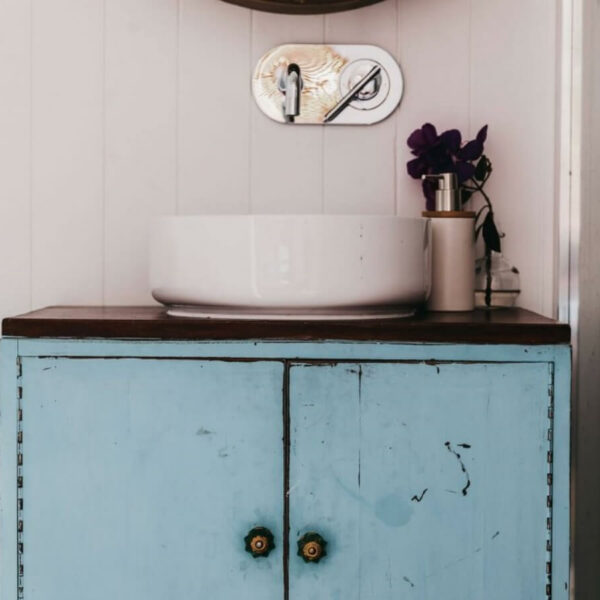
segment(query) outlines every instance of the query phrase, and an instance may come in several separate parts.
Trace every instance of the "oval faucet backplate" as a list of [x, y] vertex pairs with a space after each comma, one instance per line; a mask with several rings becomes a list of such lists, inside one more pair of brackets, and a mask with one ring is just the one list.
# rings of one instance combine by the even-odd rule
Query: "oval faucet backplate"
[[[394, 112], [401, 100], [404, 88], [403, 76], [399, 65], [388, 52], [379, 47], [371, 45], [341, 45], [285, 44], [269, 50], [259, 61], [254, 72], [252, 82], [253, 95], [262, 112], [277, 122], [300, 124], [324, 124], [326, 115], [335, 113], [335, 118], [326, 122], [330, 124], [341, 124], [365, 125], [379, 122]], [[380, 65], [381, 72], [363, 87], [350, 102], [344, 102], [344, 96], [355, 86], [359, 85], [362, 77], [366, 77], [373, 65]], [[286, 93], [299, 93], [300, 113], [291, 121], [286, 116]], [[293, 85], [287, 86], [285, 77], [289, 64], [297, 64], [300, 70], [301, 87]], [[296, 98], [290, 98], [287, 105]]]

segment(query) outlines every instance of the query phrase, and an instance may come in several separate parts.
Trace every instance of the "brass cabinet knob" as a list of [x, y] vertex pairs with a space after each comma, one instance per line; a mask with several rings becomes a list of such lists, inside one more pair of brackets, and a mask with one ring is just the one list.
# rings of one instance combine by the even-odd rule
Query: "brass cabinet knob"
[[317, 533], [313, 532], [308, 532], [299, 539], [297, 543], [298, 547], [298, 555], [306, 562], [318, 563], [321, 559], [327, 555], [326, 549], [327, 543], [325, 539]]
[[271, 551], [275, 548], [274, 537], [269, 529], [262, 527], [257, 527], [252, 529], [251, 529], [244, 539], [245, 543], [245, 550], [251, 554], [255, 558], [268, 556]]

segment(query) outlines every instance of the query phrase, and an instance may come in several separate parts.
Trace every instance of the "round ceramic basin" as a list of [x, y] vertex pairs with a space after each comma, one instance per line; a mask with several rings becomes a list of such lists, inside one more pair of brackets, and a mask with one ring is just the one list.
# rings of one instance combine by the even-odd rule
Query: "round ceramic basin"
[[156, 219], [151, 237], [151, 286], [154, 299], [172, 308], [172, 314], [238, 313], [251, 315], [267, 313], [291, 316], [322, 313], [331, 315], [358, 314], [396, 307], [413, 308], [426, 300], [429, 289], [430, 233], [427, 219], [361, 215], [205, 215], [201, 216], [167, 216]]

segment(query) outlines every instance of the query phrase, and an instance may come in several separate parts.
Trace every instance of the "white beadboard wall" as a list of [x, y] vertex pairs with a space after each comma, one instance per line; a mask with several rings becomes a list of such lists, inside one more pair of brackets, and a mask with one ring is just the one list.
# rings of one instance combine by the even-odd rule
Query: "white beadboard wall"
[[[423, 205], [418, 184], [406, 176], [406, 138], [414, 128], [429, 120], [441, 128], [458, 127], [471, 136], [486, 122], [491, 128], [487, 150], [496, 168], [490, 188], [505, 236], [505, 254], [522, 270], [522, 306], [550, 315], [554, 312], [556, 87], [557, 83], [557, 0], [390, 0], [356, 11], [325, 16], [285, 16], [253, 12], [215, 0], [0, 0], [0, 317], [52, 304], [151, 304], [147, 281], [146, 235], [149, 217], [161, 213], [311, 212], [419, 215]], [[403, 104], [391, 119], [371, 127], [286, 127], [271, 122], [259, 112], [250, 95], [250, 76], [256, 60], [270, 47], [285, 42], [375, 43], [397, 56], [407, 80]]]

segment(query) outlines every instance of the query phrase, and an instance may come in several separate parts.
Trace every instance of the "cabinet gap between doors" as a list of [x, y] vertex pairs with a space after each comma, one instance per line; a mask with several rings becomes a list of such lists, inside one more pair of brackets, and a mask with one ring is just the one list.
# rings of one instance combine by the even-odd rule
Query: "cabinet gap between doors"
[[290, 446], [291, 442], [290, 427], [290, 361], [286, 360], [284, 363], [282, 404], [283, 420], [283, 530], [283, 570], [284, 600], [289, 600], [289, 543], [290, 521], [289, 491], [290, 487]]

